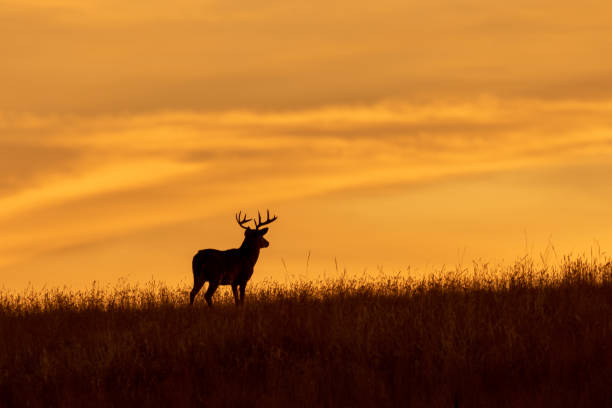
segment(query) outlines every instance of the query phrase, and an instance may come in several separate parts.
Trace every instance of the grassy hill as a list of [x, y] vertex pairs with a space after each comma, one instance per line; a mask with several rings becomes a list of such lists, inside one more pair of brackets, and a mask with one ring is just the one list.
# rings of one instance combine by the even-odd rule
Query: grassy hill
[[172, 289], [156, 282], [140, 288], [123, 284], [111, 289], [94, 287], [88, 291], [57, 290], [44, 292], [0, 293], [0, 406], [260, 406], [264, 407], [361, 406], [519, 407], [530, 406], [612, 406], [612, 263], [569, 258], [555, 268], [536, 267], [528, 258], [506, 268], [487, 269], [486, 265], [417, 279], [404, 276], [336, 280], [279, 285], [269, 284], [249, 287], [245, 307], [236, 309], [226, 290], [216, 293], [217, 308], [209, 310], [200, 298], [193, 307], [188, 307], [188, 288]]

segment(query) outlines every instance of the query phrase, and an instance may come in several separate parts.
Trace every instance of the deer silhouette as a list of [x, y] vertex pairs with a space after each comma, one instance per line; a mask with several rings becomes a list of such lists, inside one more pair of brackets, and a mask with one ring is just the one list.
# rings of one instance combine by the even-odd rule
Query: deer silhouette
[[[190, 304], [193, 304], [195, 297], [206, 281], [210, 283], [204, 296], [208, 306], [212, 308], [212, 296], [219, 285], [231, 285], [236, 305], [240, 305], [244, 303], [246, 285], [253, 273], [255, 265], [259, 257], [260, 249], [268, 247], [270, 243], [263, 237], [268, 231], [268, 227], [260, 229], [260, 227], [271, 223], [276, 220], [277, 216], [270, 217], [269, 209], [267, 212], [267, 219], [263, 222], [258, 211], [258, 220], [254, 221], [255, 229], [244, 225], [254, 219], [247, 219], [246, 213], [242, 219], [240, 211], [236, 216], [236, 220], [239, 226], [245, 229], [243, 244], [238, 248], [226, 250], [206, 249], [198, 251], [194, 257], [192, 263], [194, 286], [190, 294]], [[238, 294], [238, 286], [240, 290], [240, 298]]]

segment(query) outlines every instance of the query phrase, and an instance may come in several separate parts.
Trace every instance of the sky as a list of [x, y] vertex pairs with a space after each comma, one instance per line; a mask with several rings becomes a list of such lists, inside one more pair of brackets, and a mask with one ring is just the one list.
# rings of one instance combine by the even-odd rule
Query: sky
[[272, 245], [263, 250], [252, 280], [258, 282], [383, 273], [420, 274], [480, 262], [506, 265], [527, 254], [552, 265], [570, 254], [607, 253], [612, 247], [612, 29], [612, 4], [605, 0], [492, 2], [483, 0], [382, 1], [234, 1], [0, 0], [0, 288], [87, 286], [97, 282], [162, 280], [172, 285], [191, 283], [191, 258], [198, 249], [239, 247], [243, 233], [233, 218], [239, 210], [252, 215], [267, 209], [279, 216], [267, 236]]

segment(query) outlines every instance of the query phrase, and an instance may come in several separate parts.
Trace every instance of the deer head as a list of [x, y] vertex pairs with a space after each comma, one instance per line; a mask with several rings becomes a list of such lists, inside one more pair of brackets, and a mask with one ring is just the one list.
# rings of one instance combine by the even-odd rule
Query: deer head
[[[243, 219], [240, 211], [236, 216], [236, 220], [239, 226], [245, 229], [245, 238], [243, 246], [246, 246], [260, 248], [265, 248], [269, 246], [269, 242], [263, 237], [268, 231], [268, 227], [260, 229], [263, 226], [273, 222], [277, 219], [277, 215], [270, 218], [269, 210], [267, 210], [267, 219], [263, 222], [259, 210], [258, 212], [258, 220], [247, 219], [245, 214]], [[255, 229], [243, 225], [251, 221], [254, 221]]]

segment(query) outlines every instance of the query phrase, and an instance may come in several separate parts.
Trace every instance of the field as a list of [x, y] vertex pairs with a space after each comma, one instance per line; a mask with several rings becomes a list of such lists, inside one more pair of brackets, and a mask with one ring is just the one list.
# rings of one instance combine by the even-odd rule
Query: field
[[248, 288], [245, 307], [236, 308], [226, 288], [215, 294], [216, 307], [210, 311], [199, 296], [193, 308], [188, 306], [188, 288], [170, 288], [155, 282], [138, 288], [124, 283], [111, 288], [92, 287], [89, 291], [56, 290], [44, 292], [0, 293], [0, 406], [196, 406], [303, 407], [323, 406], [508, 407], [545, 406], [597, 407], [612, 406], [612, 264], [606, 260], [567, 258], [557, 267], [537, 266], [527, 258], [511, 266], [490, 268], [483, 264], [417, 279], [403, 274], [384, 277], [256, 285]]

